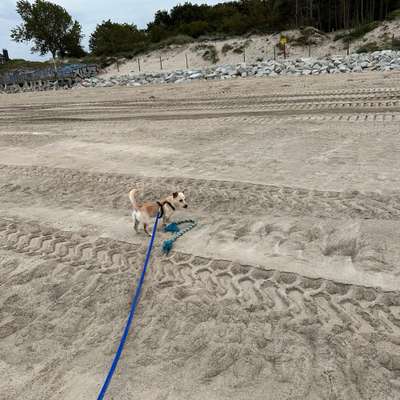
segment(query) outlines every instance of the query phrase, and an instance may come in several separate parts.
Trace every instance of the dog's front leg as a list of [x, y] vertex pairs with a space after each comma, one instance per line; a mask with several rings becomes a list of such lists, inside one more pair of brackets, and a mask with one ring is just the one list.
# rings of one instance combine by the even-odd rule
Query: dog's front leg
[[169, 213], [165, 213], [164, 216], [164, 223], [166, 224], [170, 222], [171, 214]]

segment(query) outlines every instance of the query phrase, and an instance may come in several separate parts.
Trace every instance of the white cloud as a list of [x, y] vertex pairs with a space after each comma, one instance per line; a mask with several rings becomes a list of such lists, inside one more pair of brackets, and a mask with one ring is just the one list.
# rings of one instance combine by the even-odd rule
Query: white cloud
[[[83, 42], [86, 47], [90, 36], [97, 24], [109, 19], [116, 22], [123, 22], [134, 23], [141, 28], [145, 28], [148, 22], [152, 20], [156, 11], [160, 9], [169, 9], [179, 3], [185, 1], [173, 0], [114, 0], [110, 1], [106, 0], [53, 0], [52, 2], [63, 6], [73, 17], [79, 21], [82, 26], [82, 31], [85, 36]], [[31, 54], [29, 45], [12, 42], [10, 38], [10, 29], [21, 23], [19, 16], [15, 10], [16, 1], [8, 0], [0, 0], [0, 48], [8, 48], [11, 58], [24, 58], [34, 60], [41, 59], [40, 56]], [[224, 1], [212, 0], [195, 1], [191, 0], [192, 3], [203, 4], [216, 4]]]

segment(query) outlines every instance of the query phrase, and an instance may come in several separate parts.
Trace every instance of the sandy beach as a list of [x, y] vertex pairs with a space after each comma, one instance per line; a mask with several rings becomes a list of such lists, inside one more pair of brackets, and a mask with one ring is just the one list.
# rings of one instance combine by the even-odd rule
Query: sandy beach
[[133, 232], [128, 195], [130, 188], [139, 187], [142, 199], [156, 200], [177, 190], [185, 190], [189, 208], [176, 214], [175, 219], [194, 218], [199, 226], [178, 240], [170, 256], [161, 254], [162, 241], [170, 236], [159, 231], [136, 319], [106, 399], [181, 400], [305, 400], [395, 400], [400, 395], [400, 227], [400, 74], [388, 72], [309, 77], [261, 78], [142, 87], [81, 89], [0, 96], [0, 351], [0, 400], [83, 400], [96, 398], [119, 342], [145, 255], [147, 237]]

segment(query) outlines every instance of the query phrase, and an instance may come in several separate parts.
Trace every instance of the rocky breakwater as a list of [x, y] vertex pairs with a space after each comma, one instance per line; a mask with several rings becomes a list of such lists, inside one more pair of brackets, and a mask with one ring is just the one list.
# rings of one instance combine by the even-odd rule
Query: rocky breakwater
[[400, 70], [400, 51], [387, 50], [378, 52], [358, 54], [354, 54], [347, 56], [329, 56], [322, 58], [305, 58], [281, 60], [266, 60], [250, 64], [212, 66], [200, 69], [184, 70], [178, 70], [170, 72], [131, 74], [105, 78], [99, 77], [86, 79], [77, 84], [78, 87], [101, 87], [124, 86], [140, 86], [150, 84], [180, 83], [198, 80], [216, 80], [231, 79], [239, 77], [270, 77], [282, 75], [309, 75], [332, 74], [349, 73], [369, 71], [383, 71]]

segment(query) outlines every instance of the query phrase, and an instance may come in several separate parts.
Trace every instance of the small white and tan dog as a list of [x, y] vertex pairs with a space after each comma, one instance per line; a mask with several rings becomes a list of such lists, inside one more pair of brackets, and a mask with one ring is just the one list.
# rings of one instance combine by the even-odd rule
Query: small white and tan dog
[[138, 232], [138, 225], [143, 223], [143, 228], [146, 234], [150, 236], [152, 235], [148, 232], [148, 228], [152, 221], [156, 216], [160, 210], [163, 221], [164, 226], [170, 219], [172, 215], [177, 209], [186, 208], [188, 207], [185, 198], [184, 192], [175, 192], [157, 202], [145, 202], [141, 205], [137, 203], [136, 197], [137, 189], [132, 189], [129, 193], [129, 197], [133, 208], [132, 217], [134, 224], [135, 231]]

